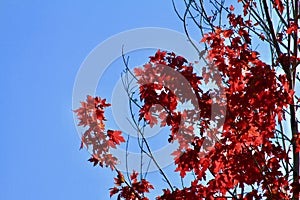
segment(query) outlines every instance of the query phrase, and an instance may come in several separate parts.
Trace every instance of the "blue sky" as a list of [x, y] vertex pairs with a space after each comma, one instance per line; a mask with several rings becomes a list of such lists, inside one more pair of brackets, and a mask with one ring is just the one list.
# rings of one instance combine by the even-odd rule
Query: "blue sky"
[[54, 1], [43, 1], [31, 0], [26, 1], [12, 0], [0, 2], [0, 22], [1, 26], [0, 39], [0, 58], [1, 123], [2, 127], [0, 145], [0, 199], [7, 200], [16, 200], [20, 199], [29, 200], [41, 199], [46, 200], [109, 199], [108, 188], [113, 187], [112, 172], [98, 168], [94, 168], [86, 161], [89, 157], [88, 151], [79, 151], [80, 141], [73, 122], [72, 105], [72, 91], [75, 78], [81, 64], [85, 58], [94, 47], [109, 37], [120, 32], [135, 28], [148, 27], [158, 27], [174, 29], [182, 32], [182, 26], [172, 8], [171, 1], [102, 1], [98, 0], [82, 1], [76, 0]]

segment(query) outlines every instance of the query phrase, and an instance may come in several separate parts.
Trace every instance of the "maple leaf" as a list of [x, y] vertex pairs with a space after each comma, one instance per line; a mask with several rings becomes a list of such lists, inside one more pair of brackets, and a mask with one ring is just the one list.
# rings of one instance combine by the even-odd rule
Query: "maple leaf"
[[116, 194], [121, 190], [116, 187], [113, 188], [110, 188], [110, 197], [111, 197]]
[[115, 144], [119, 145], [121, 142], [125, 142], [125, 140], [123, 136], [121, 136], [122, 132], [121, 131], [117, 131], [109, 130], [108, 129], [107, 134], [112, 142]]
[[143, 69], [139, 68], [134, 68], [134, 73], [136, 76], [140, 76], [144, 73]]
[[102, 99], [104, 100], [101, 100], [100, 104], [101, 108], [109, 107], [112, 105], [110, 103], [106, 103], [106, 99]]
[[136, 171], [132, 171], [134, 172], [130, 175], [130, 179], [135, 182], [137, 181], [137, 179], [138, 173]]
[[233, 30], [229, 29], [230, 30], [225, 30], [223, 31], [223, 35], [225, 38], [229, 38], [232, 34], [233, 36], [234, 31], [233, 33]]
[[97, 119], [101, 121], [99, 122], [105, 121], [106, 120], [104, 115], [104, 111], [99, 109], [97, 109], [96, 112]]
[[153, 127], [156, 123], [157, 125], [158, 121], [157, 118], [153, 116], [150, 112], [147, 112], [144, 116], [145, 120], [149, 123], [150, 127]]
[[95, 155], [94, 155], [89, 159], [88, 160], [88, 161], [93, 163], [94, 167], [95, 166], [99, 163], [99, 158]]

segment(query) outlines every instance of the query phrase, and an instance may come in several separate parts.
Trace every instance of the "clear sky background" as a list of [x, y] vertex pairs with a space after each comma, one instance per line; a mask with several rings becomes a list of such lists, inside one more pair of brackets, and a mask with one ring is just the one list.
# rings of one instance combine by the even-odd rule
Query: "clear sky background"
[[94, 47], [109, 37], [120, 32], [135, 28], [148, 27], [157, 27], [168, 28], [182, 32], [182, 26], [172, 8], [171, 1], [154, 0], [150, 1], [108, 1], [94, 0], [84, 1], [80, 0], [48, 1], [26, 0], [0, 1], [0, 68], [0, 89], [1, 93], [0, 104], [1, 117], [0, 162], [0, 200], [7, 200], [54, 200], [78, 200], [87, 199], [92, 200], [109, 199], [108, 188], [113, 186], [112, 174], [111, 170], [102, 170], [93, 167], [87, 160], [89, 156], [87, 151], [79, 151], [80, 140], [78, 136], [73, 122], [72, 105], [72, 90], [77, 71], [84, 59]]

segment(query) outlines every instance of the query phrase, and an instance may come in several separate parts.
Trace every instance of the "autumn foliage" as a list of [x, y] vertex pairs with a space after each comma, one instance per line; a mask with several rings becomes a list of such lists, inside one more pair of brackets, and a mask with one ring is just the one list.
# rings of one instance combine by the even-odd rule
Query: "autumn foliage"
[[[157, 200], [190, 199], [293, 199], [298, 199], [300, 190], [299, 179], [299, 162], [300, 140], [297, 117], [295, 113], [300, 106], [300, 102], [295, 92], [295, 86], [298, 79], [296, 74], [298, 65], [300, 61], [299, 54], [298, 23], [299, 15], [294, 15], [295, 19], [286, 20], [281, 16], [291, 12], [286, 1], [279, 0], [271, 1], [273, 8], [279, 15], [284, 27], [275, 33], [269, 15], [265, 13], [266, 22], [262, 22], [255, 13], [257, 9], [268, 9], [266, 1], [238, 0], [239, 4], [242, 8], [242, 13], [235, 13], [235, 6], [231, 5], [227, 7], [220, 3], [218, 8], [226, 11], [227, 26], [215, 25], [213, 20], [217, 17], [205, 15], [210, 31], [204, 33], [201, 41], [208, 51], [201, 53], [206, 62], [201, 75], [195, 71], [196, 63], [174, 53], [158, 50], [143, 67], [135, 68], [132, 72], [139, 86], [139, 121], [144, 121], [150, 126], [158, 124], [162, 127], [169, 126], [168, 143], [178, 142], [179, 146], [172, 154], [176, 168], [174, 175], [178, 175], [183, 178], [192, 173], [194, 178], [189, 178], [190, 184], [182, 188], [171, 185], [163, 190]], [[127, 180], [124, 176], [115, 166], [119, 160], [110, 153], [110, 148], [115, 148], [125, 141], [121, 131], [110, 130], [105, 128], [105, 109], [110, 106], [104, 99], [88, 96], [79, 109], [75, 111], [79, 120], [79, 126], [85, 126], [86, 130], [82, 137], [82, 143], [81, 147], [85, 146], [92, 151], [92, 157], [88, 160], [96, 165], [107, 166], [116, 171], [115, 186], [110, 189], [110, 196], [117, 195], [118, 199], [147, 199], [147, 194], [154, 188], [148, 180], [138, 178], [138, 173], [134, 171]], [[270, 64], [261, 57], [264, 52], [255, 51], [252, 44], [258, 41], [270, 43], [273, 59]], [[219, 88], [206, 91], [201, 88], [206, 82], [213, 82]], [[288, 123], [291, 128], [288, 133], [282, 127], [282, 123]], [[191, 108], [179, 109], [180, 105], [189, 102]], [[258, 33], [259, 26], [270, 29], [264, 33]], [[201, 6], [195, 3], [186, 3], [187, 8]], [[292, 1], [298, 14], [298, 4]], [[277, 69], [282, 69], [280, 74]], [[294, 45], [290, 45], [295, 40]]]
[[104, 165], [113, 169], [118, 159], [109, 152], [110, 148], [114, 148], [122, 142], [126, 142], [121, 134], [121, 131], [105, 130], [105, 126], [104, 121], [106, 121], [104, 114], [104, 109], [112, 105], [106, 103], [106, 100], [98, 97], [94, 98], [90, 96], [87, 96], [86, 102], [81, 102], [81, 107], [75, 111], [80, 121], [79, 126], [88, 127], [88, 128], [82, 136], [81, 147], [79, 148], [83, 148], [85, 146], [92, 149], [92, 157], [88, 160], [94, 163], [94, 166], [98, 164], [103, 167]]

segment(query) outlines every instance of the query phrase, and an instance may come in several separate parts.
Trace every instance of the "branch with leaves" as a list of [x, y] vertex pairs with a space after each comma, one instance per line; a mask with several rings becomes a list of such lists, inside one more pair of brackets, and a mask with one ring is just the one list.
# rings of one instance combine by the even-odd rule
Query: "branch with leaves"
[[[199, 50], [193, 42], [192, 44], [198, 52], [200, 60], [204, 58], [202, 74], [197, 73], [198, 62], [188, 61], [183, 57], [172, 52], [158, 51], [141, 67], [131, 70], [125, 55], [123, 57], [125, 68], [122, 81], [128, 96], [131, 119], [128, 123], [136, 130], [141, 156], [140, 168], [142, 173], [142, 161], [145, 156], [149, 157], [167, 184], [157, 200], [174, 199], [227, 199], [299, 199], [300, 188], [299, 177], [299, 162], [300, 142], [299, 121], [297, 113], [300, 106], [299, 91], [299, 52], [300, 47], [299, 32], [299, 1], [291, 0], [238, 0], [238, 2], [210, 0], [183, 0], [185, 9], [179, 10], [174, 0], [172, 4], [178, 17], [182, 22], [187, 38], [191, 42], [191, 30], [199, 32], [204, 51]], [[79, 119], [79, 125], [87, 128], [82, 137], [82, 147], [86, 146], [92, 153], [92, 158], [88, 161], [116, 170], [115, 186], [111, 190], [111, 196], [117, 195], [119, 199], [148, 199], [145, 194], [155, 189], [141, 172], [139, 181], [137, 172], [127, 173], [127, 180], [117, 168], [118, 158], [110, 153], [110, 149], [118, 147], [122, 142], [126, 142], [121, 131], [106, 130], [104, 111], [109, 105], [104, 99], [88, 96], [86, 100], [76, 112]], [[169, 127], [168, 143], [178, 142], [178, 148], [172, 153], [175, 169], [174, 175], [180, 176], [181, 185], [173, 185], [167, 175], [157, 162], [143, 131], [145, 126], [154, 126]], [[215, 83], [219, 88], [205, 91], [203, 86], [209, 82]], [[185, 104], [189, 104], [191, 108], [181, 108]], [[129, 144], [128, 137], [126, 150]], [[217, 108], [211, 109], [217, 104]]]

